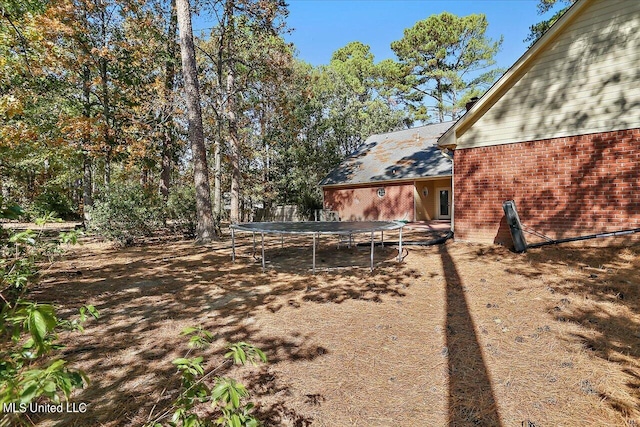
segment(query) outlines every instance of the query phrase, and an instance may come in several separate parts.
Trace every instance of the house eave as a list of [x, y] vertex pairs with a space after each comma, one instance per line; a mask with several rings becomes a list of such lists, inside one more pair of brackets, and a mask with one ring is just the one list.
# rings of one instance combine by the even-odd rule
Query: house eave
[[366, 187], [371, 187], [389, 185], [398, 184], [409, 183], [417, 181], [424, 181], [442, 179], [451, 178], [453, 174], [444, 174], [442, 175], [419, 177], [408, 178], [393, 180], [373, 181], [357, 183], [324, 184], [319, 185], [322, 189], [341, 188]]

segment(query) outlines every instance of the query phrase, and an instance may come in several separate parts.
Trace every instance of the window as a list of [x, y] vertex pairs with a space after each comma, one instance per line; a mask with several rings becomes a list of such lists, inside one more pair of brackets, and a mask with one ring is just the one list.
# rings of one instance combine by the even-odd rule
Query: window
[[377, 193], [378, 197], [383, 198], [385, 195], [385, 189], [383, 188], [379, 188], [377, 191]]

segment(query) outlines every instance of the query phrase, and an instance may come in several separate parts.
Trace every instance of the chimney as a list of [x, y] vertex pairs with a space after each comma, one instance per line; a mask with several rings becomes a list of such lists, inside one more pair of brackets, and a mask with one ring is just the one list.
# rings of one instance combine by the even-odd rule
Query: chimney
[[465, 106], [466, 111], [469, 111], [472, 107], [479, 99], [478, 97], [472, 97], [469, 102], [466, 103]]

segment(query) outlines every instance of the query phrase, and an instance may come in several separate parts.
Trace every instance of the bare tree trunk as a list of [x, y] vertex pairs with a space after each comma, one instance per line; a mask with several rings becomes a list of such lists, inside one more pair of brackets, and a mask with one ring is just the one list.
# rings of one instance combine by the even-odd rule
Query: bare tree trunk
[[165, 64], [164, 113], [168, 115], [163, 126], [162, 156], [159, 189], [160, 193], [166, 202], [169, 194], [172, 162], [171, 154], [175, 144], [175, 139], [173, 129], [173, 94], [175, 82], [175, 58], [176, 54], [175, 41], [177, 30], [176, 1], [172, 0], [170, 4], [170, 18], [167, 37], [167, 51], [169, 58]]
[[189, 0], [176, 0], [176, 8], [180, 39], [181, 53], [188, 117], [188, 130], [194, 162], [194, 180], [196, 191], [196, 205], [197, 215], [196, 240], [201, 243], [208, 243], [216, 239], [211, 204], [206, 152], [203, 129], [199, 87], [193, 38]]
[[104, 162], [104, 193], [108, 195], [110, 191], [111, 175], [111, 150], [109, 146], [107, 146]]
[[237, 126], [237, 120], [235, 112], [235, 104], [234, 99], [235, 83], [234, 74], [231, 69], [227, 76], [227, 92], [228, 96], [227, 105], [227, 116], [229, 127], [230, 149], [230, 163], [232, 172], [231, 177], [231, 190], [230, 194], [231, 198], [230, 215], [230, 219], [231, 223], [237, 223], [241, 221], [240, 204], [240, 181], [241, 177], [240, 168], [240, 155], [239, 138]]
[[[240, 200], [240, 182], [241, 178], [240, 167], [240, 142], [238, 132], [235, 97], [236, 95], [235, 69], [233, 61], [230, 61], [228, 65], [226, 87], [226, 118], [228, 122], [229, 134], [231, 176], [230, 200], [230, 223], [237, 223], [241, 221]], [[225, 47], [227, 55], [233, 55], [235, 48], [235, 27], [234, 18], [235, 0], [226, 0], [225, 7], [225, 13], [227, 21], [227, 25], [226, 32], [228, 32], [225, 43]]]
[[264, 106], [260, 120], [260, 133], [263, 144], [263, 148], [262, 152], [263, 158], [263, 170], [262, 177], [264, 192], [262, 197], [263, 205], [263, 209], [267, 209], [271, 204], [271, 192], [272, 188], [270, 178], [270, 146], [266, 138], [267, 127], [266, 123], [269, 118], [269, 106]]
[[84, 125], [82, 141], [83, 155], [83, 183], [82, 187], [83, 191], [83, 220], [88, 223], [91, 219], [91, 211], [93, 207], [93, 194], [92, 171], [92, 160], [89, 153], [86, 150], [90, 142], [89, 122], [90, 114], [90, 83], [90, 71], [88, 66], [84, 66], [83, 73], [83, 116], [86, 121]]
[[[110, 97], [108, 83], [109, 76], [108, 71], [108, 61], [106, 57], [100, 55], [98, 63], [101, 81], [102, 102], [104, 121], [104, 126], [103, 133], [105, 148], [104, 171], [104, 190], [107, 195], [110, 191], [111, 175], [111, 159], [113, 144], [113, 137], [111, 128], [112, 122], [111, 118]], [[107, 49], [108, 44], [107, 39], [107, 18], [104, 8], [101, 12], [101, 24], [103, 48]]]
[[146, 191], [149, 184], [149, 169], [145, 166], [143, 166], [140, 173], [140, 183], [141, 187], [145, 189], [145, 191]]
[[443, 94], [443, 90], [442, 86], [441, 81], [440, 79], [436, 79], [436, 94], [438, 117], [440, 123], [444, 122], [444, 113]]
[[[221, 148], [223, 134], [225, 111], [225, 100], [224, 91], [225, 86], [223, 69], [225, 48], [226, 44], [226, 21], [221, 26], [221, 32], [217, 52], [217, 61], [216, 65], [218, 90], [219, 91], [217, 103], [217, 137], [214, 146], [214, 163], [215, 167], [214, 176], [214, 215], [219, 222], [223, 215], [222, 184], [221, 175], [222, 177], [221, 162], [222, 153]], [[226, 12], [230, 12], [227, 6]]]
[[92, 186], [92, 162], [89, 153], [83, 152], [83, 220], [87, 222], [91, 221], [91, 211], [93, 207]]
[[163, 137], [163, 142], [161, 158], [161, 169], [159, 187], [159, 191], [164, 201], [168, 199], [171, 182], [170, 183], [171, 171], [171, 164], [172, 166], [171, 157], [169, 151], [169, 146], [171, 138], [166, 134], [170, 131], [165, 129], [165, 133]]
[[214, 175], [214, 216], [219, 223], [222, 217], [222, 197], [221, 184], [222, 186], [221, 177], [221, 148], [220, 144], [222, 135], [221, 128], [221, 122], [220, 125], [220, 132], [218, 132], [218, 136], [214, 144], [214, 164], [215, 168]]

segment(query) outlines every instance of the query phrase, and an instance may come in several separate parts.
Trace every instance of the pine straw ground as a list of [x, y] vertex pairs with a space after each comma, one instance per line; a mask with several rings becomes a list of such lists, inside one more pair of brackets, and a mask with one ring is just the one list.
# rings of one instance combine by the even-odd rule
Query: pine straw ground
[[175, 397], [180, 382], [170, 361], [187, 353], [185, 339], [178, 334], [186, 326], [201, 325], [216, 334], [214, 345], [203, 353], [211, 369], [221, 364], [224, 344], [244, 340], [263, 348], [271, 361], [265, 366], [228, 369], [224, 374], [242, 379], [258, 406], [256, 414], [269, 426], [640, 426], [640, 276], [640, 247], [614, 248], [545, 247], [517, 255], [503, 248], [450, 242], [434, 247], [409, 247], [404, 264], [395, 263], [396, 249], [376, 248], [376, 271], [369, 273], [369, 248], [336, 248], [335, 240], [324, 238], [318, 253], [319, 273], [311, 275], [311, 239], [288, 240], [282, 250], [279, 238], [268, 238], [266, 273], [251, 255], [251, 240], [244, 235], [236, 264], [231, 263], [229, 239], [205, 247], [182, 241], [162, 241], [120, 250], [95, 241], [72, 249], [63, 261], [57, 263], [34, 293], [36, 299], [58, 303], [62, 316], [71, 316], [83, 303], [97, 306], [102, 318], [88, 322], [85, 333], [63, 334], [65, 358], [85, 370], [93, 382], [73, 397], [74, 402], [88, 402], [87, 413], [35, 416], [37, 425], [74, 426], [113, 426], [140, 425], [161, 413]]

